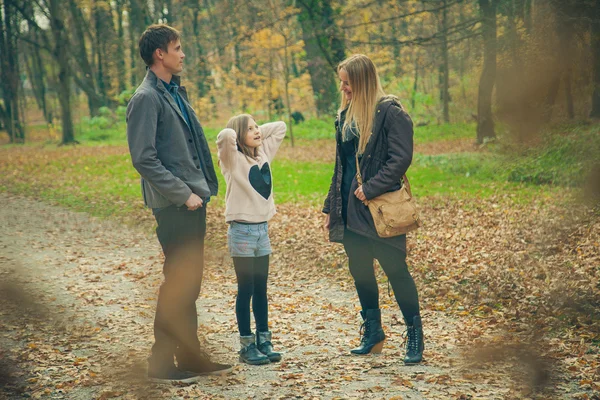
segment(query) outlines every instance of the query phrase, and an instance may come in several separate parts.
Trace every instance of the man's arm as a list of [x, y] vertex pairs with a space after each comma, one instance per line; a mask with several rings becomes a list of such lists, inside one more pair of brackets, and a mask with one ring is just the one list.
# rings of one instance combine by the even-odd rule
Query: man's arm
[[180, 206], [186, 203], [191, 197], [192, 191], [186, 184], [167, 170], [158, 157], [156, 147], [156, 139], [159, 109], [158, 105], [151, 95], [139, 92], [133, 96], [128, 105], [127, 112], [127, 135], [133, 166], [149, 184], [175, 205]]

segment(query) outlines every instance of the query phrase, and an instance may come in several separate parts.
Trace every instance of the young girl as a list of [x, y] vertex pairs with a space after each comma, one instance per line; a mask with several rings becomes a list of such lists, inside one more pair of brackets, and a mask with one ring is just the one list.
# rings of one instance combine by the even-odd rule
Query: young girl
[[[269, 265], [269, 256], [272, 252], [269, 239], [267, 221], [276, 213], [272, 192], [272, 179], [270, 165], [285, 136], [286, 126], [284, 122], [267, 123], [259, 127], [251, 115], [243, 114], [231, 118], [227, 124], [227, 128], [221, 131], [217, 138], [219, 164], [226, 183], [226, 222], [230, 224], [228, 230], [228, 247], [234, 263], [238, 287], [236, 302], [236, 315], [240, 337], [240, 362], [257, 365], [281, 360], [281, 354], [274, 352], [268, 325], [268, 312], [267, 285]], [[252, 333], [250, 323], [250, 300], [252, 300], [252, 307], [256, 325], [256, 336]]]

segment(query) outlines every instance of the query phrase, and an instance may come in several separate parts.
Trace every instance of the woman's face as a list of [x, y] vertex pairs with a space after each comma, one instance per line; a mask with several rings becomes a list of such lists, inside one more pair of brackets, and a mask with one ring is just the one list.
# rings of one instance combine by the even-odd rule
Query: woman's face
[[262, 136], [259, 127], [254, 120], [255, 119], [250, 118], [248, 124], [248, 131], [245, 138], [245, 145], [251, 148], [255, 148], [261, 145], [262, 141]]
[[340, 91], [344, 93], [345, 96], [348, 101], [352, 99], [352, 89], [350, 85], [349, 80], [348, 74], [345, 70], [341, 69], [338, 73], [338, 74], [340, 81]]

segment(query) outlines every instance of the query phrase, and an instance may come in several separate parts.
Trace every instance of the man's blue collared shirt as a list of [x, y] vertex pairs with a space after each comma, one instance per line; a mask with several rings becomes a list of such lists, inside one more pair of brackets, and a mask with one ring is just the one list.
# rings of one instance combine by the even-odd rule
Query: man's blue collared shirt
[[[179, 86], [174, 82], [168, 83], [163, 80], [161, 80], [167, 90], [173, 98], [178, 106], [189, 128], [192, 133], [192, 137], [194, 141], [194, 145], [198, 152], [198, 157], [202, 163], [201, 153], [198, 149], [197, 144], [197, 138], [195, 137], [194, 130], [188, 115], [186, 107], [181, 97], [178, 92]], [[165, 208], [165, 207], [161, 208], [153, 208], [153, 213], [155, 214]], [[202, 198], [205, 204], [210, 201], [210, 197]]]
[[186, 107], [181, 97], [178, 92], [179, 87], [176, 83], [172, 81], [169, 83], [162, 81], [164, 85], [167, 90], [171, 95], [175, 101], [184, 117], [187, 124], [190, 129], [192, 127]]

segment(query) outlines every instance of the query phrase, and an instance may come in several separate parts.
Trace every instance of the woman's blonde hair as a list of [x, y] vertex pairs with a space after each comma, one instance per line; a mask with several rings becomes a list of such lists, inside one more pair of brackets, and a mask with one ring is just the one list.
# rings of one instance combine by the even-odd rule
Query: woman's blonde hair
[[257, 158], [257, 149], [249, 147], [245, 143], [248, 132], [249, 122], [253, 117], [248, 114], [241, 114], [231, 118], [228, 122], [226, 128], [233, 129], [236, 133], [236, 135], [238, 150], [243, 153], [246, 157], [253, 158]]
[[381, 86], [379, 78], [374, 64], [366, 55], [360, 54], [355, 54], [341, 62], [338, 66], [338, 73], [342, 70], [347, 73], [349, 82], [352, 92], [352, 100], [347, 100], [343, 92], [341, 98], [341, 105], [338, 113], [348, 108], [342, 130], [348, 129], [354, 121], [358, 129], [359, 139], [358, 154], [363, 153], [372, 133], [373, 124], [377, 105], [380, 99], [386, 95]]

